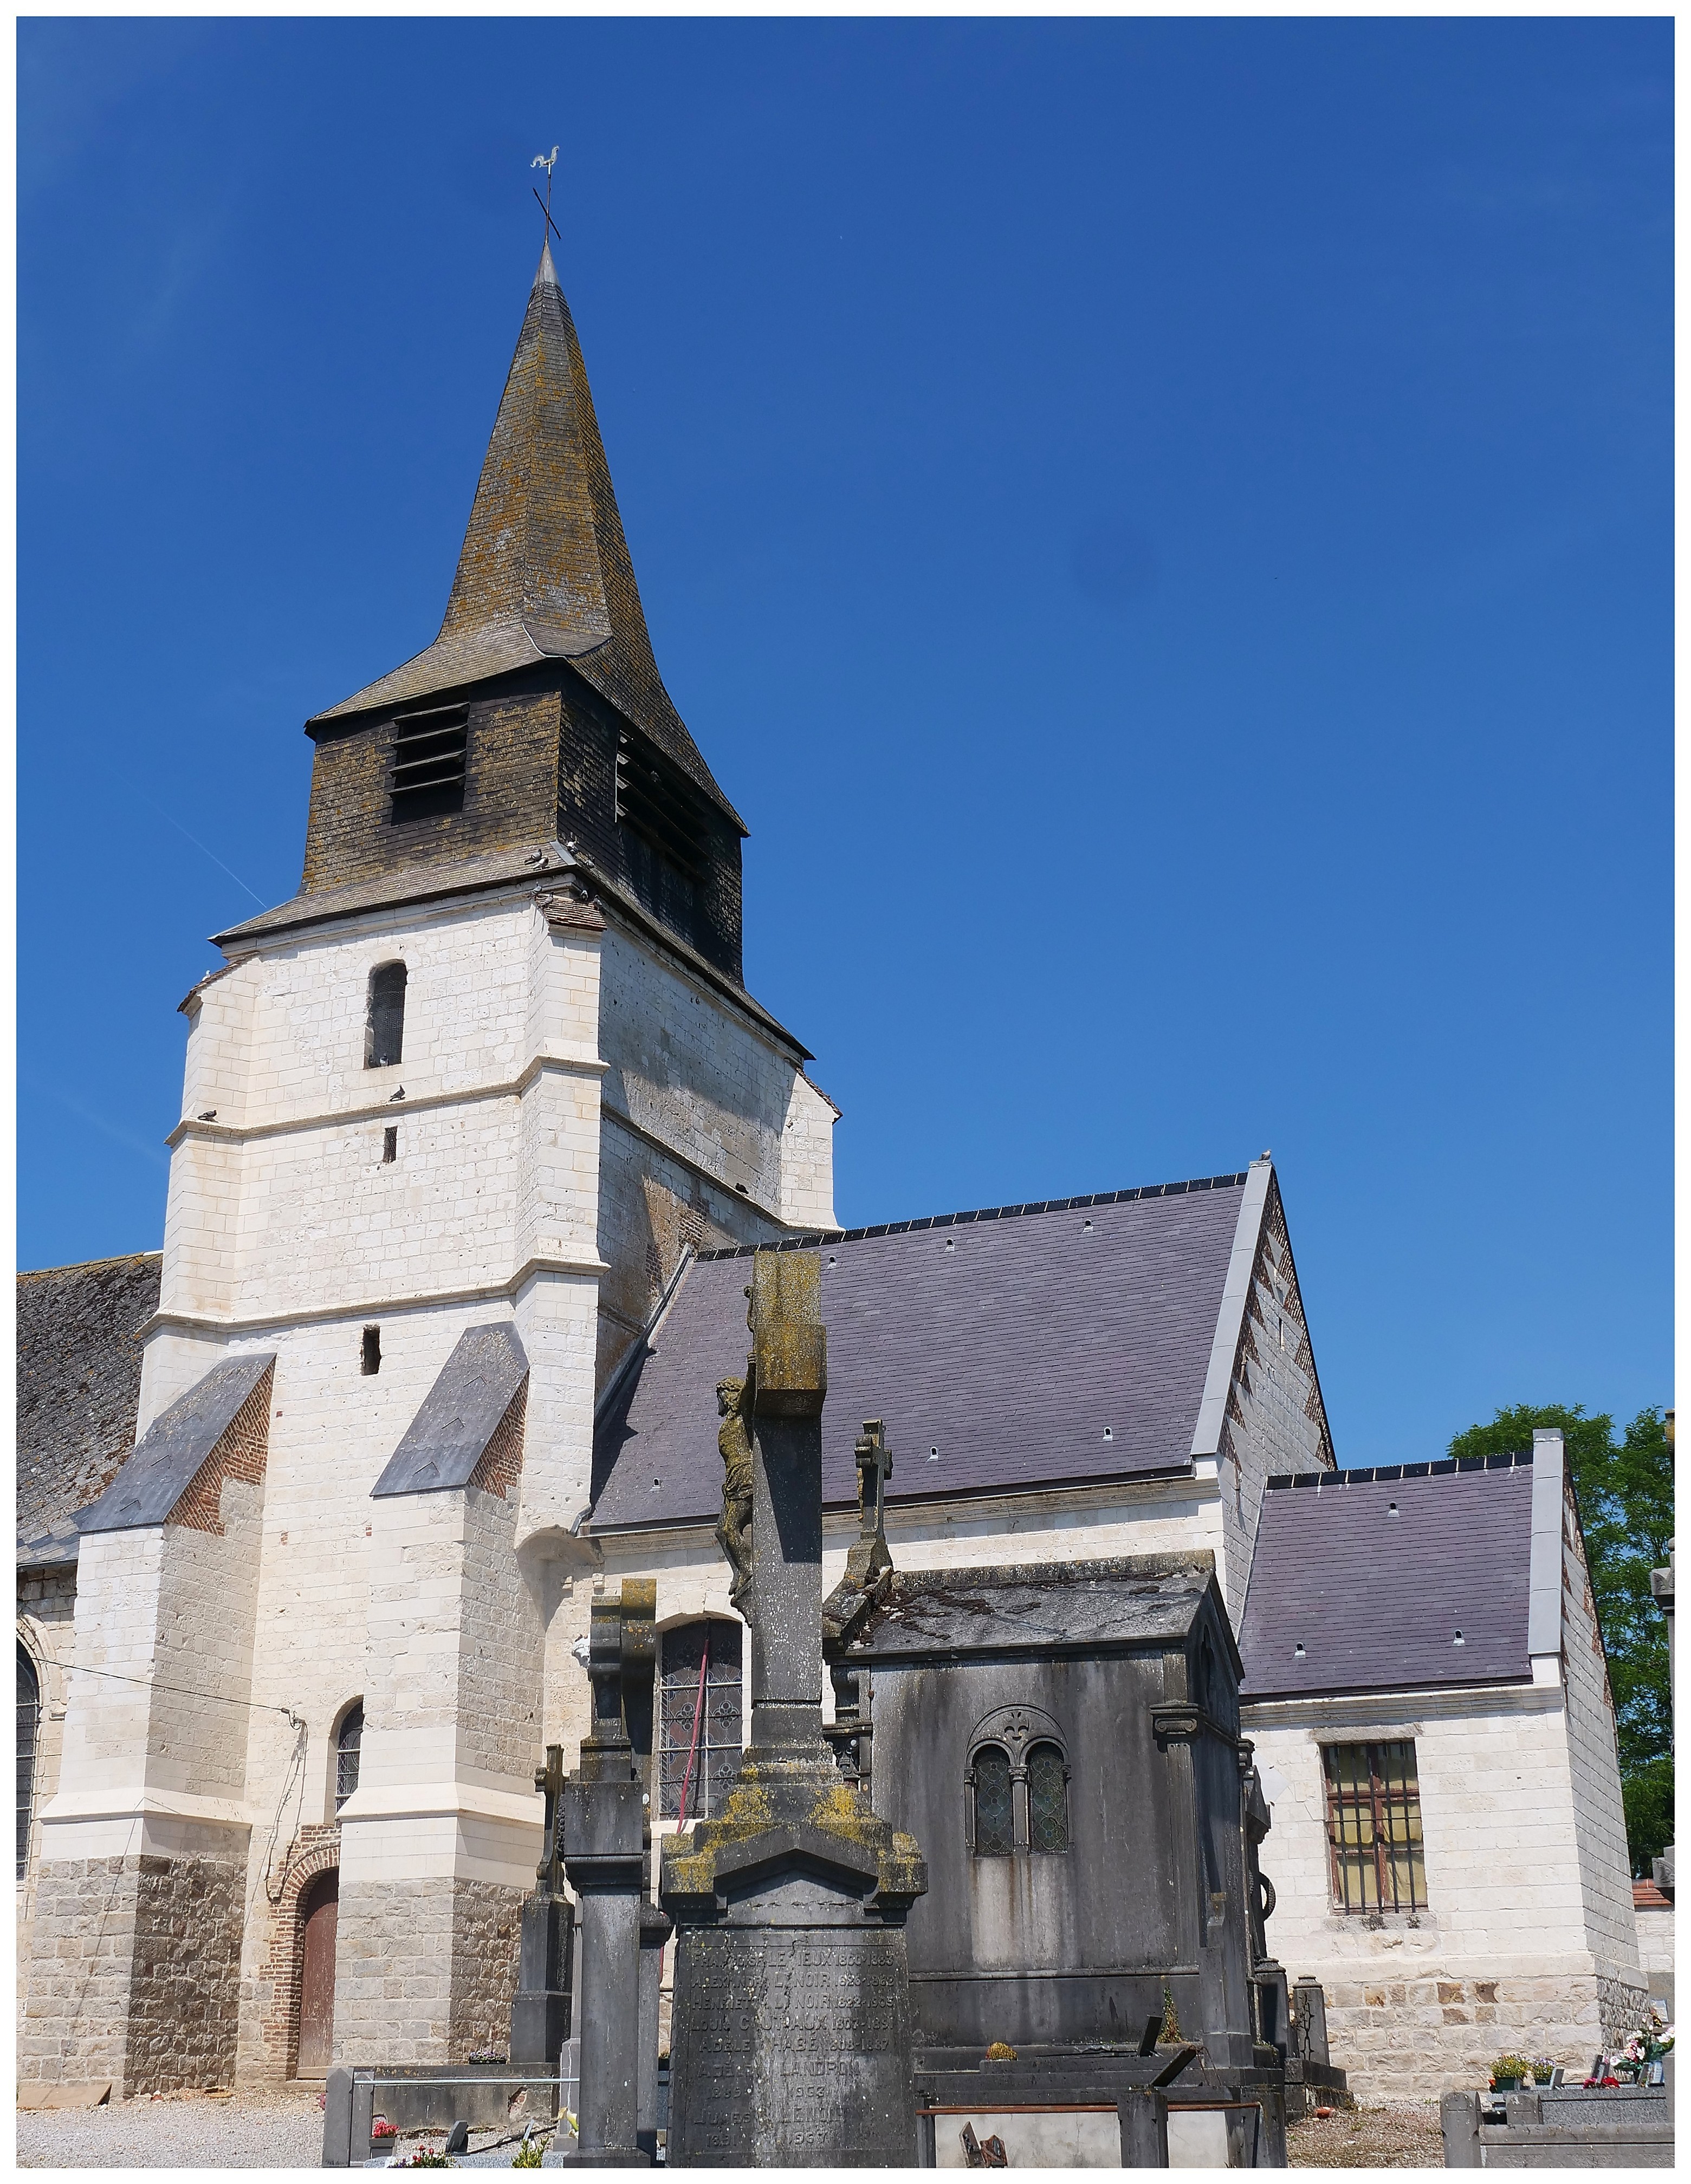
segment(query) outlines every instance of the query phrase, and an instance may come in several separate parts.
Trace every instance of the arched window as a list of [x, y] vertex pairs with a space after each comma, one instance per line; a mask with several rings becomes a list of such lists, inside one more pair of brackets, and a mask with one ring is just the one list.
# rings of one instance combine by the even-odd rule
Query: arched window
[[709, 1617], [674, 1627], [663, 1632], [657, 1748], [660, 1816], [691, 1821], [717, 1813], [738, 1769], [742, 1747], [741, 1687], [742, 1627], [739, 1622]]
[[336, 1738], [335, 1808], [337, 1814], [358, 1788], [364, 1716], [362, 1700], [354, 1702], [340, 1719]]
[[975, 1752], [972, 1772], [974, 1805], [974, 1847], [976, 1856], [1010, 1856], [1014, 1846], [1012, 1770], [1009, 1752], [1001, 1746], [991, 1743]]
[[402, 1057], [407, 970], [402, 961], [377, 966], [369, 975], [365, 1067], [379, 1067], [398, 1064]]
[[1030, 1747], [1027, 1762], [1027, 1786], [1030, 1849], [1036, 1852], [1063, 1852], [1069, 1848], [1066, 1786], [1067, 1770], [1061, 1749], [1053, 1742], [1041, 1741]]
[[1036, 1708], [1019, 1704], [997, 1708], [978, 1722], [969, 1741], [969, 1763], [966, 1776], [967, 1825], [970, 1847], [976, 1857], [1068, 1852], [1070, 1846], [1067, 1801], [1068, 1766], [1062, 1729], [1054, 1719]]
[[26, 1875], [32, 1819], [40, 1702], [39, 1684], [34, 1666], [21, 1642], [18, 1646], [17, 1788], [17, 1876], [21, 1881]]

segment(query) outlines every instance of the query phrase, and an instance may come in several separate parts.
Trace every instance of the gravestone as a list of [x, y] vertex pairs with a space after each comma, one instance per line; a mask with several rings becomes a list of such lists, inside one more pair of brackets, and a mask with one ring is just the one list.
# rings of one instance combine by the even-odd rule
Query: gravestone
[[639, 1964], [640, 1917], [650, 1845], [645, 1795], [626, 1719], [624, 1680], [655, 1658], [655, 1585], [627, 1580], [619, 1600], [595, 1599], [592, 1603], [587, 1666], [593, 1692], [593, 1724], [581, 1747], [580, 1767], [561, 1784], [561, 1822], [564, 1869], [576, 1896], [580, 1946], [578, 2131], [573, 2148], [560, 2131], [542, 2165], [645, 2166], [652, 2157], [639, 2145], [638, 2086], [640, 2046]]
[[575, 1909], [564, 1891], [558, 1823], [564, 1777], [561, 1747], [547, 1747], [545, 1768], [536, 1772], [535, 1785], [545, 1797], [543, 1850], [534, 1890], [524, 1899], [520, 1932], [518, 1986], [513, 1999], [508, 2053], [511, 2068], [555, 2074], [561, 2053], [571, 2032], [571, 1987]]
[[[723, 1813], [665, 1841], [660, 1897], [677, 1924], [667, 2162], [672, 2166], [914, 2166], [918, 2154], [905, 1917], [927, 1881], [917, 1842], [879, 1818], [834, 1762], [822, 1728], [821, 1420], [827, 1380], [817, 1256], [773, 1250], [752, 1257], [750, 1321], [753, 1345], [745, 1382], [724, 1407], [743, 1420], [751, 1444], [753, 1485], [746, 1604], [751, 1632], [752, 1738]], [[727, 1529], [737, 1551], [744, 1546], [739, 1512]], [[723, 1431], [724, 1457], [732, 1460], [732, 1415]]]

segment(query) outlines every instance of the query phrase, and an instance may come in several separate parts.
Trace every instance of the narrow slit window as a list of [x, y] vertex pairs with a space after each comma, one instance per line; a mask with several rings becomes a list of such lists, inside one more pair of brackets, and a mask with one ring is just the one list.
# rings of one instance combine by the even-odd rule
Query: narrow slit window
[[336, 1741], [335, 1809], [338, 1814], [356, 1790], [359, 1782], [364, 1714], [361, 1700], [353, 1702], [342, 1719]]
[[393, 1164], [397, 1161], [398, 1127], [390, 1125], [384, 1128], [383, 1134], [382, 1160], [382, 1164]]
[[381, 1363], [380, 1329], [377, 1324], [365, 1327], [362, 1336], [360, 1371], [364, 1375], [372, 1375], [379, 1373]]
[[402, 961], [377, 966], [370, 974], [367, 999], [365, 1067], [373, 1068], [397, 1065], [402, 1058], [407, 978], [407, 968]]
[[1070, 1848], [1067, 1807], [1067, 1770], [1061, 1749], [1053, 1742], [1035, 1743], [1029, 1753], [1027, 1769], [1030, 1848], [1035, 1852], [1065, 1852]]
[[1401, 1741], [1323, 1747], [1323, 1761], [1332, 1888], [1335, 1903], [1346, 1913], [1409, 1912], [1427, 1907], [1419, 1787], [1414, 1742]]
[[1008, 1752], [998, 1745], [986, 1745], [975, 1754], [973, 1769], [974, 1850], [976, 1856], [1010, 1856], [1013, 1847], [1013, 1808], [1011, 1765]]
[[393, 766], [391, 788], [391, 819], [395, 823], [463, 809], [467, 760], [467, 706], [460, 704], [399, 716], [394, 720]]

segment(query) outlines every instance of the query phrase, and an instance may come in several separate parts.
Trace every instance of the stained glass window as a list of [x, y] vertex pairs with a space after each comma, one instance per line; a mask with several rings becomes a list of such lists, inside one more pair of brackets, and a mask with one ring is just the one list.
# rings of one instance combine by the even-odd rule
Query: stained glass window
[[1063, 1753], [1054, 1743], [1042, 1742], [1034, 1746], [1029, 1754], [1027, 1773], [1030, 1847], [1034, 1852], [1060, 1852], [1069, 1850], [1069, 1841], [1066, 1804], [1066, 1781]]
[[1009, 1855], [1013, 1851], [1013, 1834], [1011, 1770], [1008, 1753], [1001, 1747], [991, 1744], [979, 1750], [974, 1758], [974, 1852], [980, 1856]]
[[17, 1778], [17, 1878], [23, 1880], [26, 1874], [32, 1814], [37, 1731], [40, 1708], [38, 1681], [32, 1663], [20, 1644], [18, 1648]]
[[1421, 1819], [1414, 1742], [1403, 1741], [1385, 1743], [1328, 1746], [1322, 1747], [1334, 1901], [1346, 1912], [1410, 1911], [1427, 1905]]
[[335, 1807], [338, 1814], [358, 1787], [364, 1719], [361, 1700], [354, 1703], [342, 1719], [337, 1739]]
[[660, 1815], [672, 1819], [680, 1818], [684, 1787], [689, 1822], [716, 1814], [737, 1771], [742, 1750], [741, 1664], [742, 1626], [736, 1621], [705, 1618], [663, 1633], [657, 1748]]

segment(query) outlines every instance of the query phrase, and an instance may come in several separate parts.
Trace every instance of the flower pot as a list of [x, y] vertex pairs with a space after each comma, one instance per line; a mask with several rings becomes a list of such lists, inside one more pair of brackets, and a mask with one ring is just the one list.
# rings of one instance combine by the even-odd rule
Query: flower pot
[[1499, 2092], [1515, 2092], [1521, 2089], [1521, 2081], [1517, 2075], [1495, 2076], [1492, 2081], [1493, 2091]]

